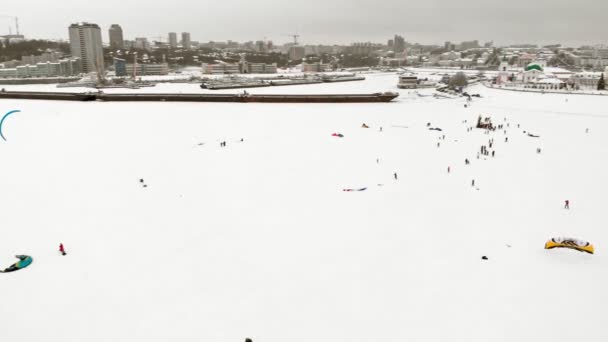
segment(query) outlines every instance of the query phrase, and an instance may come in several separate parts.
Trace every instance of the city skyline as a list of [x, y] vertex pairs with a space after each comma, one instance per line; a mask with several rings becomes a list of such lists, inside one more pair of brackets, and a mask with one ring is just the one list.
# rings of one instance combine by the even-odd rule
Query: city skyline
[[[328, 3], [315, 0], [305, 6], [295, 6], [274, 0], [269, 0], [253, 3], [235, 0], [209, 5], [187, 0], [179, 0], [146, 7], [146, 17], [132, 14], [141, 12], [137, 4], [111, 0], [101, 3], [81, 3], [59, 4], [66, 11], [56, 10], [57, 4], [33, 0], [25, 4], [13, 3], [1, 13], [19, 17], [21, 30], [27, 38], [68, 40], [67, 27], [74, 22], [94, 22], [102, 28], [104, 44], [109, 41], [107, 31], [113, 23], [121, 25], [126, 39], [161, 36], [166, 42], [168, 32], [190, 32], [192, 41], [256, 41], [266, 38], [278, 43], [291, 42], [290, 34], [298, 33], [303, 44], [348, 44], [361, 41], [384, 42], [395, 34], [403, 36], [406, 41], [440, 45], [445, 41], [460, 41], [476, 39], [481, 42], [493, 40], [497, 45], [524, 43], [546, 44], [557, 43], [573, 46], [588, 44], [607, 43], [602, 28], [608, 8], [608, 4], [590, 0], [582, 0], [575, 4], [561, 0], [529, 2], [519, 0], [498, 4], [477, 0], [455, 4], [446, 0], [436, 0], [422, 4], [391, 1], [371, 4], [339, 0]], [[1, 32], [8, 31], [8, 27], [13, 25], [12, 19], [5, 17], [0, 21]], [[42, 16], [35, 13], [46, 13], [43, 9], [52, 7], [54, 16]], [[42, 11], [31, 12], [32, 5]], [[212, 7], [214, 15], [205, 16]]]

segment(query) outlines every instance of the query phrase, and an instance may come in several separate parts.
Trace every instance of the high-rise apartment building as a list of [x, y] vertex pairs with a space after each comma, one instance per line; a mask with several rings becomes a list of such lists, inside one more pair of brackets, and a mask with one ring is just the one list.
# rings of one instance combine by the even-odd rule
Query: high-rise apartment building
[[81, 62], [81, 69], [83, 73], [96, 72], [103, 74], [104, 70], [102, 41], [101, 30], [97, 24], [87, 23], [76, 23], [69, 26], [70, 47], [73, 58], [79, 58]]
[[393, 50], [394, 52], [399, 53], [404, 51], [405, 49], [405, 41], [403, 37], [398, 35], [395, 35], [393, 45], [394, 43]]
[[111, 49], [115, 50], [120, 49], [124, 49], [124, 45], [123, 32], [121, 26], [117, 24], [112, 24], [109, 30], [109, 37], [110, 45]]
[[173, 49], [177, 48], [178, 44], [177, 38], [177, 34], [174, 32], [169, 32], [168, 37], [169, 47]]
[[190, 33], [186, 32], [182, 32], [182, 45], [184, 49], [190, 49], [191, 47], [191, 42]]

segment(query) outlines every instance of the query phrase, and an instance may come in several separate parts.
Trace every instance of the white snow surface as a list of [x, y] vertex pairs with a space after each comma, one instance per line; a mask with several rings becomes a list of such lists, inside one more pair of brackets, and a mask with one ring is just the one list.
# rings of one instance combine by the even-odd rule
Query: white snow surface
[[[0, 100], [0, 113], [21, 109], [5, 120], [2, 130], [8, 141], [0, 140], [2, 231], [0, 242], [0, 269], [16, 261], [14, 254], [30, 254], [35, 261], [26, 269], [0, 275], [2, 342], [195, 341], [232, 342], [252, 338], [254, 342], [485, 341], [607, 341], [608, 273], [606, 210], [608, 187], [608, 100], [602, 97], [508, 92], [476, 86], [467, 91], [483, 95], [466, 108], [464, 99], [436, 99], [405, 92], [393, 103], [342, 104], [140, 103]], [[381, 74], [360, 82], [253, 89], [249, 93], [304, 92], [368, 92], [396, 90], [397, 75]], [[592, 242], [597, 252], [593, 255], [565, 249], [543, 250], [544, 243], [553, 236], [568, 236]], [[481, 113], [499, 124], [510, 124], [506, 132], [467, 131]], [[496, 156], [476, 158], [477, 151], [493, 137]], [[198, 85], [163, 84], [158, 86], [189, 93]], [[69, 254], [62, 257], [57, 250], [61, 241]], [[367, 191], [344, 193], [343, 188], [363, 188]], [[444, 130], [428, 131], [427, 123]], [[570, 201], [570, 211], [563, 208], [565, 199]], [[330, 136], [342, 132], [344, 139]]]

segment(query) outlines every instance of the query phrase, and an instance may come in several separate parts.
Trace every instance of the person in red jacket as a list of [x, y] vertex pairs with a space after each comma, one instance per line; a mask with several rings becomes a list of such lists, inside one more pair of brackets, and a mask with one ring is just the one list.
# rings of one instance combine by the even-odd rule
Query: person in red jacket
[[67, 253], [65, 251], [64, 247], [62, 243], [60, 243], [59, 248], [60, 253], [65, 256]]

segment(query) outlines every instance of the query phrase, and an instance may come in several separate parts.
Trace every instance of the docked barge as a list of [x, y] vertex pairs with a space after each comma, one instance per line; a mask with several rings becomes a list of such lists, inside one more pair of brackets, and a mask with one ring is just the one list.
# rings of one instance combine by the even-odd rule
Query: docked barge
[[342, 103], [365, 102], [389, 102], [396, 98], [399, 94], [395, 92], [390, 92], [366, 94], [246, 94], [192, 94], [174, 93], [170, 94], [138, 93], [125, 93], [121, 94], [97, 92], [79, 93], [57, 92], [35, 92], [13, 91], [0, 91], [0, 99], [23, 99], [46, 100], [83, 101], [149, 101], [186, 102], [240, 102], [247, 103], [252, 102], [275, 103]]

